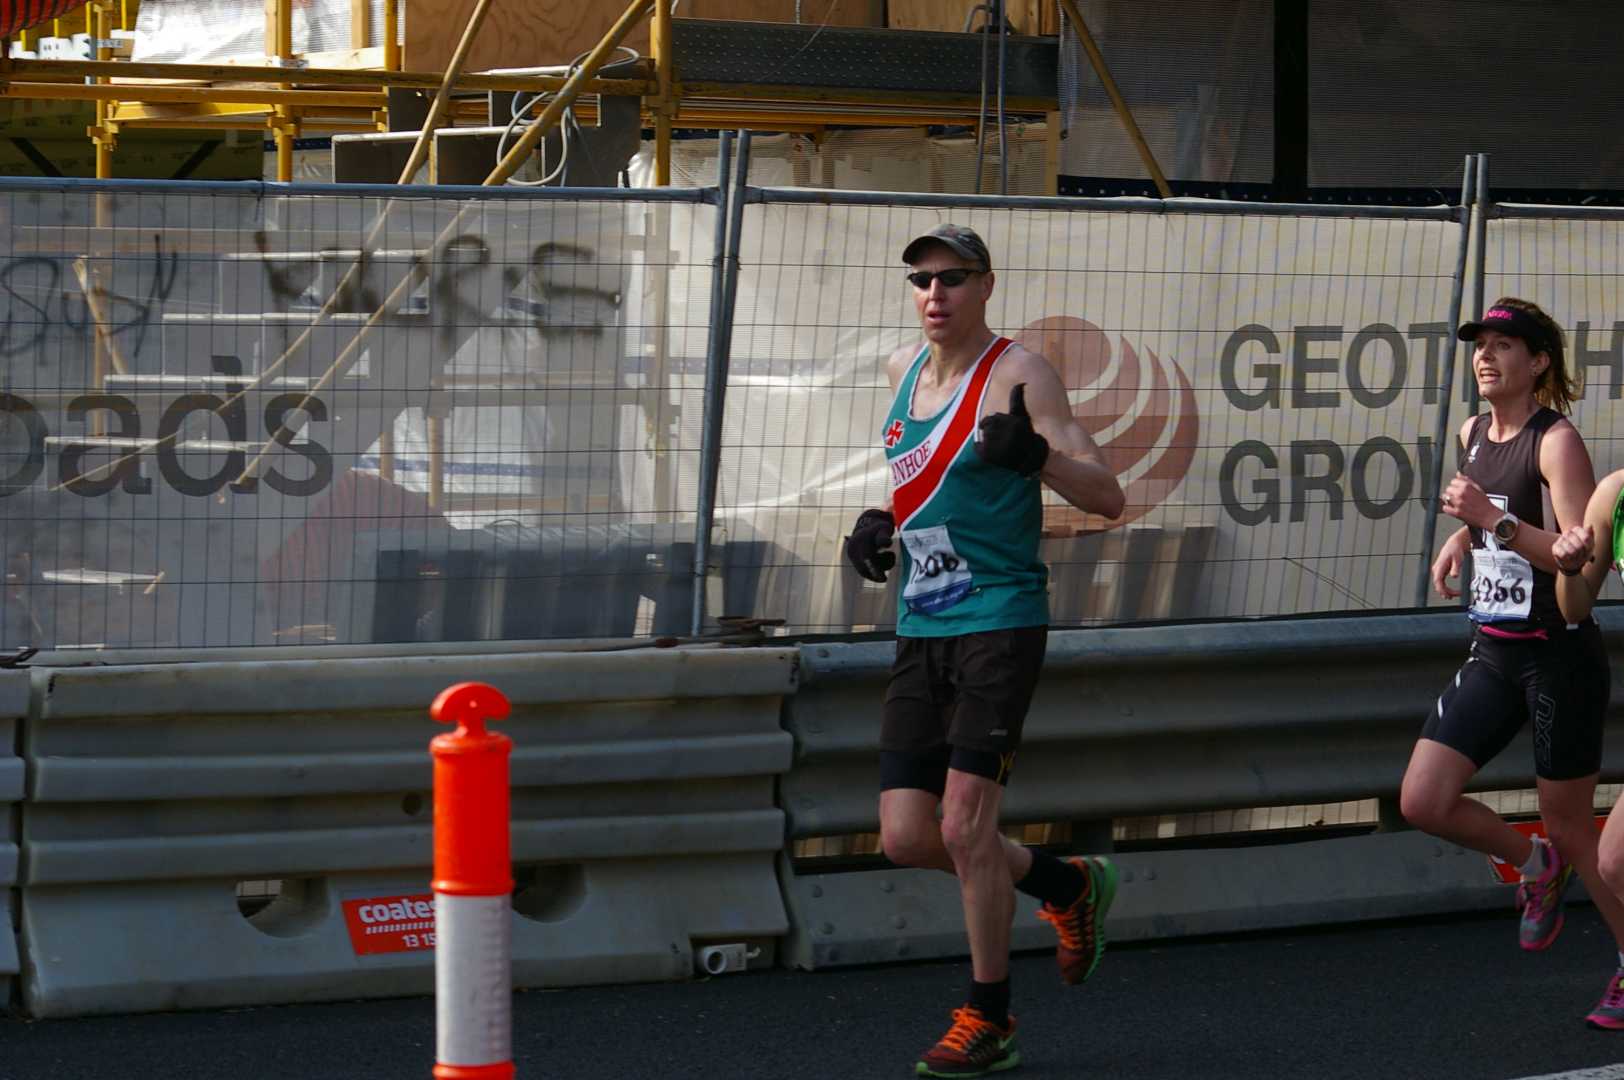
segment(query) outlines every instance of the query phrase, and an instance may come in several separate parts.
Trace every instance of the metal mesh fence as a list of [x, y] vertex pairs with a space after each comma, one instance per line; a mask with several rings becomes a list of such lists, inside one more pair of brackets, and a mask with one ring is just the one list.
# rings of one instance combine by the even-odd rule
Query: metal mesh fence
[[885, 499], [879, 428], [891, 402], [882, 363], [890, 351], [920, 340], [898, 256], [909, 239], [946, 220], [971, 225], [989, 240], [998, 277], [989, 322], [1049, 358], [1069, 390], [1076, 418], [1097, 440], [1127, 493], [1128, 510], [1117, 523], [1088, 518], [1046, 493], [1043, 554], [1050, 567], [1051, 618], [1057, 625], [1398, 608], [1414, 603], [1428, 486], [1438, 461], [1434, 435], [1444, 360], [1454, 341], [1447, 315], [1463, 228], [1443, 210], [1373, 215], [1218, 213], [1190, 203], [1167, 213], [1096, 204], [950, 202], [766, 191], [745, 217], [718, 509], [721, 528], [751, 528], [751, 547], [733, 561], [752, 570], [753, 615], [781, 618], [798, 631], [860, 630], [894, 625], [894, 598], [845, 567], [839, 540], [859, 511]]
[[211, 187], [8, 184], [0, 190], [0, 355], [7, 361], [0, 410], [0, 535], [7, 577], [0, 613], [5, 647], [204, 646], [628, 635], [687, 626], [694, 501], [676, 482], [698, 450], [685, 436], [699, 403], [707, 351], [716, 212], [702, 193], [438, 197]]
[[[718, 327], [731, 334], [711, 558], [700, 599], [709, 613], [783, 619], [785, 632], [848, 632], [892, 626], [895, 596], [856, 577], [841, 558], [841, 539], [858, 512], [886, 495], [878, 428], [890, 403], [883, 358], [919, 338], [898, 255], [909, 238], [946, 219], [975, 226], [992, 244], [997, 274], [992, 323], [1049, 358], [1129, 496], [1121, 521], [1093, 520], [1048, 496], [1043, 544], [1056, 626], [1406, 608], [1415, 603], [1432, 473], [1454, 469], [1453, 437], [1470, 406], [1464, 348], [1451, 395], [1440, 386], [1454, 344], [1447, 312], [1463, 230], [1453, 210], [1346, 209], [745, 189], [737, 292], [719, 295], [718, 190], [410, 195], [371, 189], [6, 181], [0, 188], [0, 560], [0, 647], [97, 648], [596, 638], [686, 633], [694, 616], [694, 542], [701, 511], [706, 376]], [[1624, 219], [1601, 210], [1498, 208], [1487, 238], [1488, 292], [1528, 295], [1554, 312], [1590, 390], [1574, 412], [1601, 474], [1622, 465], [1611, 409], [1624, 391], [1624, 323], [1615, 322]]]

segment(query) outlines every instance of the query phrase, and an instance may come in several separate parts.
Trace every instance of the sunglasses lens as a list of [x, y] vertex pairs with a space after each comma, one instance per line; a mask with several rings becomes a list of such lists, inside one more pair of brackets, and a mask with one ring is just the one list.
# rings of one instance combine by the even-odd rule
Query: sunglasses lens
[[921, 290], [926, 290], [930, 288], [933, 280], [939, 280], [944, 287], [952, 288], [963, 284], [973, 271], [961, 268], [954, 268], [936, 272], [914, 272], [906, 275], [906, 279], [915, 287]]

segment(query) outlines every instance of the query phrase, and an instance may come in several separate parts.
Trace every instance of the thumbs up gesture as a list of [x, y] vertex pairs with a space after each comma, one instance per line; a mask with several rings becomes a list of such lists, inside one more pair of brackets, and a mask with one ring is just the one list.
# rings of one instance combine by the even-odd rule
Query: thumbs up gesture
[[1025, 402], [1025, 383], [1019, 383], [1011, 392], [1008, 412], [988, 414], [980, 420], [976, 444], [980, 457], [988, 463], [1012, 470], [1023, 476], [1033, 476], [1042, 469], [1050, 453], [1048, 441], [1035, 432]]

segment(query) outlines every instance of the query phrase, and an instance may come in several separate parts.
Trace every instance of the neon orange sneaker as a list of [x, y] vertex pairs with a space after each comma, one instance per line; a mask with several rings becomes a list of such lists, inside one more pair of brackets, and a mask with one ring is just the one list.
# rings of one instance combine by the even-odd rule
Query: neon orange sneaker
[[977, 1008], [967, 1005], [953, 1011], [953, 1025], [940, 1041], [921, 1056], [916, 1066], [916, 1074], [924, 1077], [957, 1078], [978, 1077], [1015, 1068], [1020, 1062], [1020, 1056], [1014, 1042], [1016, 1022], [1012, 1014], [1007, 1029], [1000, 1028], [985, 1018]]
[[1096, 857], [1072, 857], [1067, 860], [1086, 874], [1088, 883], [1080, 897], [1069, 907], [1061, 910], [1045, 902], [1039, 910], [1038, 917], [1052, 925], [1058, 935], [1057, 960], [1063, 982], [1070, 986], [1080, 984], [1092, 974], [1101, 959], [1106, 943], [1104, 922], [1117, 890], [1118, 872], [1109, 859]]

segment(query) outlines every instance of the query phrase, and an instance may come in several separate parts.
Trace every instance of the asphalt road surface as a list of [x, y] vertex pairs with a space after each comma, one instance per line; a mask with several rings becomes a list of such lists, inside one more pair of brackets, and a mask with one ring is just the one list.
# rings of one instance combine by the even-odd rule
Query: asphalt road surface
[[[1347, 926], [1316, 931], [1113, 947], [1088, 985], [1060, 986], [1049, 954], [1023, 954], [1013, 967], [1015, 1005], [1024, 1064], [1012, 1077], [1158, 1080], [1293, 1078], [1517, 1080], [1560, 1075], [1576, 1080], [1624, 1080], [1624, 1033], [1592, 1032], [1581, 1023], [1617, 963], [1613, 944], [1591, 907], [1581, 906], [1549, 952], [1528, 955], [1516, 948], [1513, 916]], [[521, 993], [514, 1000], [514, 1055], [520, 1078], [783, 1078], [793, 1080], [910, 1077], [916, 1054], [942, 1034], [967, 985], [967, 964], [955, 961], [806, 973], [778, 970], [724, 976], [703, 982]], [[40, 1022], [0, 1019], [0, 1080], [393, 1080], [429, 1076], [434, 1056], [434, 1002], [414, 999]]]

